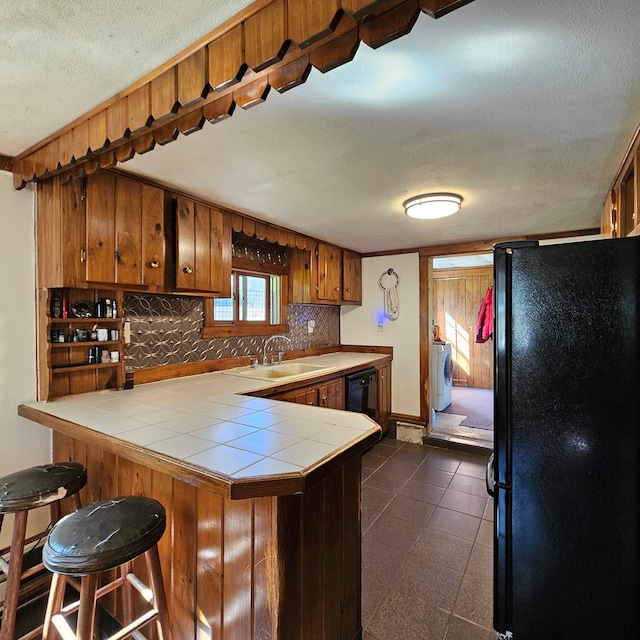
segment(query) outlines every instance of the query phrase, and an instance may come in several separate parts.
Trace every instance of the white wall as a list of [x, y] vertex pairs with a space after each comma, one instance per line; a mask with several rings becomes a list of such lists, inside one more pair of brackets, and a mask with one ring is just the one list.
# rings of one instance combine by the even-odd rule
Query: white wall
[[[19, 191], [14, 190], [12, 174], [0, 170], [0, 277], [0, 476], [34, 465], [49, 462], [51, 458], [51, 439], [49, 430], [17, 415], [17, 404], [36, 400], [35, 302], [34, 211], [34, 199], [33, 190], [29, 188]], [[12, 522], [7, 517], [0, 535], [0, 548], [8, 546]], [[29, 531], [35, 532], [47, 515], [41, 511], [37, 516], [29, 519]]]
[[[392, 383], [392, 412], [418, 417], [420, 413], [419, 328], [419, 253], [411, 253], [378, 257], [364, 258], [362, 264], [362, 281], [363, 293], [362, 306], [358, 307], [341, 306], [341, 343], [358, 345], [393, 346]], [[378, 331], [378, 319], [384, 315], [384, 295], [379, 286], [379, 277], [391, 267], [401, 279], [398, 286], [399, 302], [399, 317], [395, 320], [383, 319], [383, 331]]]

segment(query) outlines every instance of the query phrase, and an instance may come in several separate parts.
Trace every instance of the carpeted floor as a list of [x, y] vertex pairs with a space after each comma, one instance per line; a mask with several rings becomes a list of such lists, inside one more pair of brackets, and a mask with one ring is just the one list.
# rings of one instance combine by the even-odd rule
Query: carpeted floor
[[454, 386], [452, 390], [452, 403], [442, 412], [446, 413], [467, 416], [460, 424], [468, 427], [489, 430], [493, 430], [493, 390], [465, 387]]

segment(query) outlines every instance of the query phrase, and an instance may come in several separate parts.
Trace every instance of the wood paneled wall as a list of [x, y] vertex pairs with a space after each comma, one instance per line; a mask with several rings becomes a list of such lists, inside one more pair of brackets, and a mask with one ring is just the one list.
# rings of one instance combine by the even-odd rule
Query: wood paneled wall
[[108, 168], [174, 140], [181, 134], [188, 135], [201, 129], [207, 121], [213, 123], [231, 117], [236, 106], [247, 109], [265, 100], [271, 88], [283, 92], [304, 82], [312, 66], [325, 72], [353, 59], [361, 40], [374, 49], [409, 32], [421, 11], [437, 18], [473, 0], [260, 0], [125, 90], [16, 157], [13, 162], [14, 186], [21, 189], [29, 181], [45, 179], [60, 172], [67, 172], [73, 177], [94, 172], [99, 168]]
[[435, 323], [439, 324], [441, 337], [452, 345], [453, 379], [455, 385], [489, 389], [493, 389], [493, 340], [479, 344], [475, 342], [475, 332], [478, 314], [487, 290], [493, 283], [493, 267], [467, 269], [449, 269], [433, 271], [433, 310]]
[[[88, 472], [88, 482], [81, 495], [83, 504], [120, 495], [146, 495], [159, 500], [167, 509], [167, 529], [159, 544], [174, 640], [214, 639], [219, 640], [353, 640], [361, 636], [360, 600], [361, 596], [360, 501], [361, 455], [356, 455], [301, 495], [233, 500], [202, 485], [197, 486], [160, 470], [148, 467], [55, 431], [53, 435], [54, 461], [74, 460], [84, 464]], [[136, 561], [133, 571], [144, 580], [148, 580], [144, 562]], [[113, 596], [106, 604], [118, 615], [123, 605]]]

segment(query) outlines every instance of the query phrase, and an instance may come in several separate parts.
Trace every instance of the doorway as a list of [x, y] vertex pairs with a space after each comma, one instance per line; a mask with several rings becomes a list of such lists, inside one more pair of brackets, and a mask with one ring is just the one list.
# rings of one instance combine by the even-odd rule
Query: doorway
[[487, 448], [493, 448], [493, 342], [491, 338], [483, 342], [477, 335], [477, 325], [480, 310], [493, 282], [493, 257], [491, 253], [434, 257], [432, 269], [432, 338], [439, 336], [443, 344], [450, 345], [452, 377], [451, 404], [431, 414], [432, 423], [431, 437], [467, 442], [472, 445]]

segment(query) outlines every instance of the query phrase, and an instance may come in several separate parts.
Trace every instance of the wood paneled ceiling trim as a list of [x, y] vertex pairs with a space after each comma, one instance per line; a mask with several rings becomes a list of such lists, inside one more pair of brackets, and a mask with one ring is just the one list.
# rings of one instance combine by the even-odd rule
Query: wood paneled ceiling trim
[[4, 155], [5, 154], [0, 154], [0, 170], [11, 172], [13, 168], [13, 157]]
[[167, 144], [181, 134], [188, 135], [201, 129], [206, 122], [217, 122], [231, 116], [236, 105], [246, 109], [265, 101], [271, 88], [283, 92], [304, 82], [313, 66], [323, 73], [353, 59], [361, 40], [374, 49], [410, 32], [421, 11], [436, 18], [474, 0], [262, 0], [253, 4], [183, 52], [125, 90], [13, 159], [14, 186], [20, 190], [30, 181], [43, 180], [64, 171], [75, 177], [124, 162], [137, 154], [149, 152], [158, 144]]

